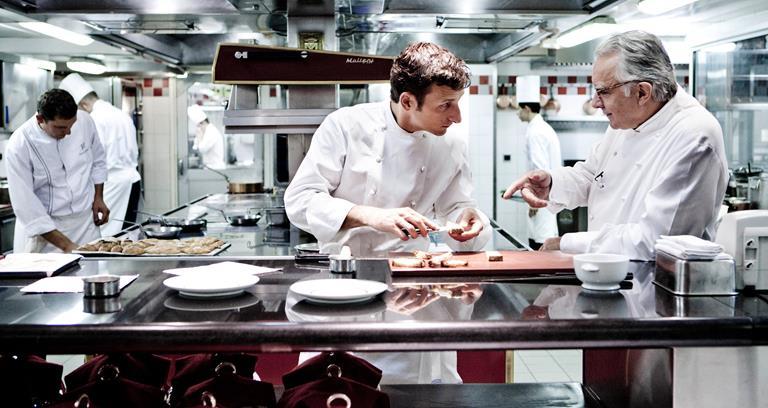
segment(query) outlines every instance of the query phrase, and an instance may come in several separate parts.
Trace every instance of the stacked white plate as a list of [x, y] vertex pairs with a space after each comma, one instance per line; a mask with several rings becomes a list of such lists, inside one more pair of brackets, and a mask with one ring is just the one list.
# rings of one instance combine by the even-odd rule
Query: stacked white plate
[[252, 287], [259, 281], [259, 277], [246, 273], [231, 273], [213, 274], [206, 272], [191, 272], [165, 279], [163, 284], [168, 287], [179, 291], [180, 296], [188, 298], [201, 299], [218, 299], [237, 296], [243, 293], [245, 289]]
[[371, 300], [388, 289], [387, 285], [381, 282], [358, 279], [317, 279], [297, 282], [291, 285], [290, 290], [295, 293], [306, 298], [309, 302], [324, 304], [341, 304], [367, 302]]

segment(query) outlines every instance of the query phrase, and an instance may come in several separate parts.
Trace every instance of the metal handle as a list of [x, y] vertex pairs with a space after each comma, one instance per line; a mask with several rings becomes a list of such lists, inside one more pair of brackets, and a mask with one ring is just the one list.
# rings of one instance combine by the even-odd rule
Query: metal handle
[[204, 164], [203, 163], [203, 168], [218, 174], [224, 177], [227, 183], [230, 183], [230, 179], [229, 176], [222, 172], [214, 169]]
[[597, 265], [589, 263], [585, 263], [587, 264], [583, 264], [581, 267], [582, 270], [588, 272], [599, 272], [600, 268]]
[[352, 407], [351, 400], [346, 394], [341, 393], [337, 393], [329, 396], [326, 402], [327, 408], [333, 408], [332, 405], [334, 401], [339, 400], [343, 401], [345, 404], [345, 408], [350, 408]]

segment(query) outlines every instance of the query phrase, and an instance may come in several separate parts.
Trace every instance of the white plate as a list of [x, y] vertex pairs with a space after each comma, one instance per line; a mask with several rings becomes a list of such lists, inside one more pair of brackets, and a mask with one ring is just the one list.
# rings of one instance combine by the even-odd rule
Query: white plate
[[182, 311], [198, 311], [202, 312], [221, 311], [243, 309], [253, 306], [259, 303], [261, 299], [249, 293], [239, 297], [224, 299], [213, 299], [206, 301], [200, 301], [200, 299], [189, 299], [179, 296], [171, 296], [164, 302], [164, 306], [171, 309]]
[[590, 283], [584, 282], [581, 286], [586, 289], [596, 291], [614, 291], [620, 289], [620, 285], [617, 283]]
[[206, 299], [230, 297], [239, 295], [246, 289], [254, 285], [259, 281], [258, 277], [243, 273], [214, 274], [206, 273], [188, 273], [183, 275], [171, 277], [163, 281], [164, 285], [172, 289], [178, 290], [181, 296], [191, 298], [202, 298]]
[[297, 282], [291, 285], [290, 290], [295, 293], [306, 298], [310, 302], [329, 304], [338, 304], [362, 302], [370, 300], [387, 290], [388, 286], [383, 283], [375, 281], [355, 279], [318, 279]]

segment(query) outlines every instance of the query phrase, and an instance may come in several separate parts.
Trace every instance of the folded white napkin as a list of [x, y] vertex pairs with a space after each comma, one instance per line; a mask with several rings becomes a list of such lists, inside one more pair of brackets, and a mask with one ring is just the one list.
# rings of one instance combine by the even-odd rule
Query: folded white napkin
[[225, 273], [245, 273], [256, 276], [280, 271], [282, 268], [269, 268], [260, 266], [241, 263], [237, 262], [226, 261], [196, 267], [167, 269], [162, 272], [174, 275], [181, 275], [189, 273], [199, 273], [203, 272], [220, 274]]
[[689, 235], [671, 236], [666, 236], [662, 235], [656, 242], [655, 247], [656, 251], [661, 251], [680, 259], [693, 260], [709, 260], [716, 259], [724, 249], [720, 245], [700, 238]]

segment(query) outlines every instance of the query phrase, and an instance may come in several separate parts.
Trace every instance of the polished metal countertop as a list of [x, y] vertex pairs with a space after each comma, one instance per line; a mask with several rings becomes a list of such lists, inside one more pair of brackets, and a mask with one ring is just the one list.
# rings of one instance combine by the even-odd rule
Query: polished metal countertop
[[[633, 281], [619, 292], [599, 293], [583, 290], [573, 278], [558, 278], [554, 281], [495, 281], [467, 277], [449, 283], [392, 281], [386, 260], [360, 260], [356, 277], [386, 282], [390, 288], [380, 299], [360, 305], [321, 306], [308, 303], [287, 289], [298, 280], [333, 276], [320, 264], [295, 264], [292, 259], [248, 260], [242, 262], [283, 268], [283, 272], [266, 276], [243, 296], [229, 300], [205, 301], [183, 299], [162, 284], [165, 269], [210, 263], [210, 260], [133, 259], [119, 258], [110, 260], [85, 260], [64, 275], [137, 274], [141, 276], [117, 297], [100, 306], [84, 300], [82, 294], [22, 294], [18, 289], [30, 281], [0, 280], [0, 349], [6, 351], [56, 353], [92, 353], [114, 351], [206, 352], [239, 350], [261, 352], [326, 350], [430, 350], [593, 347], [742, 346], [767, 344], [768, 303], [763, 297], [680, 297], [668, 293], [652, 284], [653, 264], [633, 264]], [[114, 313], [92, 313], [118, 307]]]

